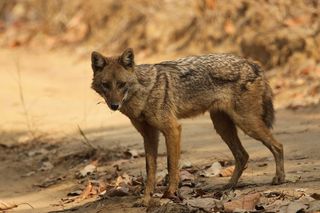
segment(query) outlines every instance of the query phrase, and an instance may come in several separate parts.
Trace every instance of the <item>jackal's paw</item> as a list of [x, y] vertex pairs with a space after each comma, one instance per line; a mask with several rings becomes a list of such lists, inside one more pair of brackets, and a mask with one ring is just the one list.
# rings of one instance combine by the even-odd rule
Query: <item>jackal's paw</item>
[[283, 175], [277, 175], [273, 178], [272, 183], [272, 185], [277, 185], [281, 184], [285, 182], [285, 176]]
[[148, 207], [151, 199], [151, 197], [144, 197], [138, 200], [138, 201], [133, 204], [133, 207]]
[[166, 198], [171, 200], [176, 203], [181, 203], [183, 201], [183, 197], [181, 195], [180, 196], [178, 192], [170, 192], [169, 190], [167, 191], [163, 194], [162, 198]]
[[227, 190], [232, 189], [236, 187], [236, 184], [231, 182], [227, 184], [222, 187], [223, 190]]

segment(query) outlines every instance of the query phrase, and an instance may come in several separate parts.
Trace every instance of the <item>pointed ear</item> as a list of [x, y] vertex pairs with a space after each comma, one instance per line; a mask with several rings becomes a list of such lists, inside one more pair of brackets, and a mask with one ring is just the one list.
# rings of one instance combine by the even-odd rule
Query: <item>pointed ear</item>
[[133, 67], [135, 63], [134, 62], [134, 56], [133, 49], [131, 48], [129, 48], [125, 50], [122, 54], [119, 59], [121, 64], [127, 69], [127, 68], [131, 68]]
[[104, 67], [106, 65], [106, 61], [104, 56], [101, 54], [95, 51], [93, 51], [91, 55], [91, 62], [92, 68], [94, 72], [94, 73], [98, 71], [101, 71]]

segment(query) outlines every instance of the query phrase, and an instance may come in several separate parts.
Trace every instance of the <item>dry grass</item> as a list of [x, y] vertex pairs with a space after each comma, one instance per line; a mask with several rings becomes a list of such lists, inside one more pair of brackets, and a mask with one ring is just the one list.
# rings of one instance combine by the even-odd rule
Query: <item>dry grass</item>
[[25, 99], [23, 87], [22, 82], [21, 70], [20, 66], [19, 59], [16, 59], [15, 62], [16, 70], [15, 68], [17, 78], [16, 79], [17, 87], [18, 85], [19, 97], [20, 103], [22, 107], [26, 125], [29, 136], [34, 140], [36, 137], [35, 129], [29, 113], [27, 105]]

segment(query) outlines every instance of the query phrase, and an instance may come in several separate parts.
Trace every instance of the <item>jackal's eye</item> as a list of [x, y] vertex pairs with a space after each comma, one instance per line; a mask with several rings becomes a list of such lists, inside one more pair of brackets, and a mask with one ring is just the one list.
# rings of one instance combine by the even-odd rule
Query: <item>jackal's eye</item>
[[125, 87], [126, 86], [126, 82], [117, 82], [117, 88], [121, 89]]
[[108, 83], [105, 82], [101, 84], [103, 88], [107, 90], [111, 90], [111, 85], [112, 84]]

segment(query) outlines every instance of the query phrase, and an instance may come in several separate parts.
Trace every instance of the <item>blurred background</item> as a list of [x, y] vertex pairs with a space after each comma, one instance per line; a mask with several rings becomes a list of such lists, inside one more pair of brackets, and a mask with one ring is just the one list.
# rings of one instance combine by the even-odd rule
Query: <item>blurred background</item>
[[[233, 53], [260, 62], [266, 71], [274, 90], [276, 107], [293, 109], [319, 103], [320, 93], [320, 2], [316, 0], [231, 0], [227, 1], [217, 0], [198, 0], [182, 1], [166, 0], [160, 1], [138, 0], [134, 1], [100, 0], [57, 0], [53, 1], [39, 0], [0, 0], [0, 7], [1, 117], [1, 127], [5, 130], [22, 130], [26, 128], [52, 129], [72, 129], [77, 123], [87, 127], [110, 125], [105, 122], [106, 107], [95, 105], [100, 99], [89, 89], [92, 74], [90, 68], [90, 51], [95, 50], [108, 55], [118, 54], [129, 46], [135, 49], [137, 63], [156, 62], [163, 60], [174, 59], [182, 56], [220, 52]], [[116, 125], [118, 120], [128, 122], [121, 115], [109, 113], [107, 118], [113, 119], [112, 125]]]

